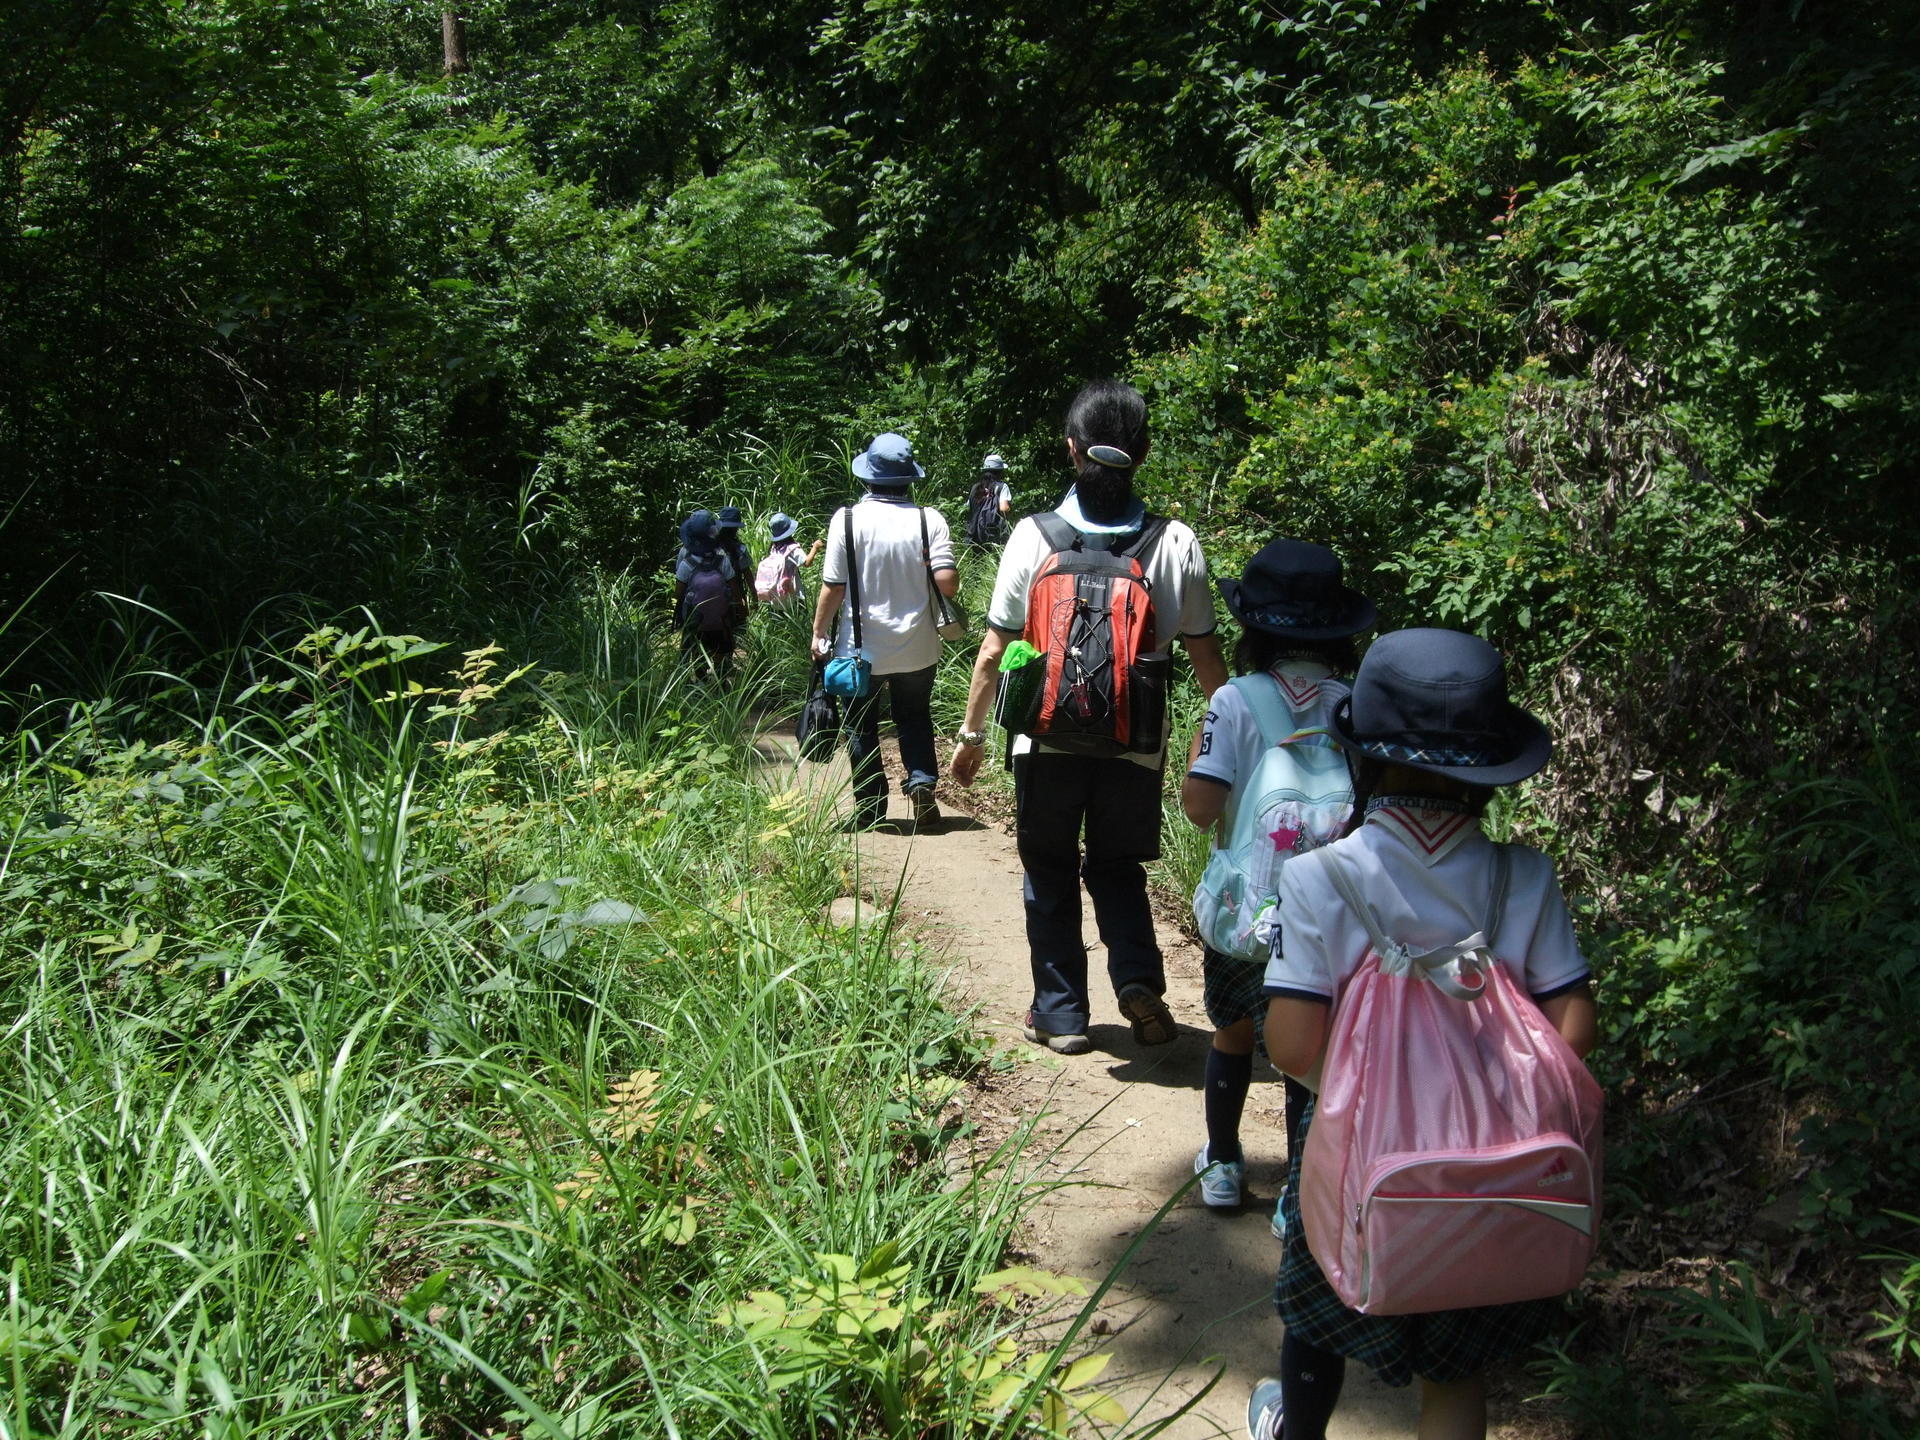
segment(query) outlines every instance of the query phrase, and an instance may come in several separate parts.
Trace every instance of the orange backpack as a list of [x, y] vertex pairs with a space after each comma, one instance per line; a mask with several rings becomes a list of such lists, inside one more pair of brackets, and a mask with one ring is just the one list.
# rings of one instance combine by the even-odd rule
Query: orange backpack
[[1019, 728], [1055, 749], [1096, 756], [1159, 752], [1164, 740], [1168, 656], [1150, 652], [1157, 641], [1156, 618], [1145, 565], [1167, 525], [1164, 517], [1148, 515], [1140, 530], [1112, 549], [1106, 536], [1086, 536], [1052, 512], [1033, 517], [1051, 552], [1037, 568], [1029, 590], [1024, 638], [1041, 653], [1045, 668], [1031, 722]]

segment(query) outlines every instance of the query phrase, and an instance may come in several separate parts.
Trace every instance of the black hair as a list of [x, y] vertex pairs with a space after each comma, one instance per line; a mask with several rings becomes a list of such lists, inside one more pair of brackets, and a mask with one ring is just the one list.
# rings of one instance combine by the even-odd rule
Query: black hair
[[[1340, 838], [1353, 834], [1364, 823], [1367, 804], [1379, 790], [1383, 778], [1395, 767], [1388, 762], [1350, 750], [1346, 754], [1354, 795], [1352, 812]], [[1428, 772], [1419, 772], [1433, 782], [1431, 789], [1424, 788], [1417, 793], [1440, 794], [1465, 804], [1475, 817], [1482, 815], [1493, 797], [1495, 788]]]
[[[1066, 416], [1065, 432], [1080, 452], [1076, 472], [1076, 489], [1083, 513], [1091, 520], [1107, 524], [1120, 518], [1132, 500], [1132, 471], [1144, 454], [1148, 440], [1148, 414], [1145, 399], [1134, 387], [1121, 381], [1106, 379], [1090, 382], [1077, 393]], [[1087, 457], [1088, 448], [1099, 444], [1118, 448], [1132, 458], [1133, 466], [1122, 468], [1104, 465]]]
[[1281, 659], [1299, 655], [1318, 660], [1328, 665], [1336, 675], [1351, 676], [1358, 665], [1357, 648], [1352, 637], [1310, 640], [1301, 640], [1249, 627], [1244, 629], [1234, 648], [1233, 665], [1236, 674], [1245, 675], [1266, 672]]

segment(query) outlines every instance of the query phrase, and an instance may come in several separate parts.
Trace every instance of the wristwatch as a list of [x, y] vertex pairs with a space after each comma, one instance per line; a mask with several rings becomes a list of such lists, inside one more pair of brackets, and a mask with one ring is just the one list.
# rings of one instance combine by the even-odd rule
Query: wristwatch
[[955, 741], [957, 745], [978, 747], [984, 745], [985, 731], [969, 731], [962, 729], [955, 734]]

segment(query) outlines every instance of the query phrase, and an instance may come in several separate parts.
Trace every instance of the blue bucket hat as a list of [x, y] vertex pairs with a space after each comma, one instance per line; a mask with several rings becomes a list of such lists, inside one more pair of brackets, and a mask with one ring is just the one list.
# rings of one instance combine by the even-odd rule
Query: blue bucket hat
[[793, 518], [782, 512], [776, 512], [769, 520], [769, 540], [776, 543], [791, 539], [797, 531], [797, 525]]
[[718, 524], [711, 511], [700, 509], [691, 513], [683, 523], [681, 529], [681, 542], [684, 547], [690, 548], [715, 538], [718, 532]]
[[742, 512], [738, 506], [728, 505], [720, 508], [716, 513], [717, 526], [721, 531], [741, 529], [743, 522]]
[[1486, 786], [1512, 784], [1541, 770], [1551, 756], [1551, 739], [1542, 721], [1509, 700], [1504, 665], [1498, 650], [1476, 636], [1444, 629], [1414, 628], [1383, 635], [1371, 645], [1358, 668], [1351, 695], [1341, 700], [1332, 717], [1333, 738], [1346, 750], [1368, 758]]
[[1217, 585], [1235, 619], [1248, 628], [1307, 642], [1348, 637], [1373, 627], [1378, 613], [1372, 601], [1344, 585], [1342, 564], [1333, 551], [1321, 545], [1288, 539], [1275, 539], [1249, 559], [1240, 579], [1221, 578]]
[[914, 459], [911, 444], [904, 436], [889, 432], [876, 436], [865, 452], [852, 461], [851, 470], [854, 476], [870, 483], [885, 485], [905, 485], [925, 474]]

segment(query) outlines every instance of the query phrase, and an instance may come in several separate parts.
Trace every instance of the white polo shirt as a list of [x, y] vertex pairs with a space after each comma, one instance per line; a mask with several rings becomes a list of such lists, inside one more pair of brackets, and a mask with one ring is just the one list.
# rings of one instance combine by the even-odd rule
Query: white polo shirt
[[[1357, 832], [1328, 846], [1296, 856], [1281, 872], [1279, 945], [1266, 968], [1265, 990], [1268, 995], [1334, 1001], [1372, 945], [1365, 924], [1340, 898], [1325, 870], [1330, 855], [1337, 854], [1388, 936], [1417, 951], [1459, 942], [1483, 927], [1492, 884], [1494, 848], [1475, 817], [1448, 810], [1425, 808], [1412, 799], [1375, 809]], [[1489, 947], [1518, 985], [1538, 1000], [1570, 989], [1589, 976], [1549, 857], [1533, 847], [1509, 844], [1510, 880], [1503, 916]]]
[[[1165, 651], [1176, 637], [1209, 635], [1216, 625], [1204, 554], [1193, 531], [1182, 522], [1169, 519], [1143, 569], [1151, 589], [1156, 627], [1153, 651]], [[1026, 628], [1028, 595], [1035, 572], [1052, 551], [1031, 515], [1016, 524], [1000, 557], [993, 595], [988, 610], [988, 623], [998, 630], [1019, 634]], [[1076, 496], [1070, 493], [1057, 512], [1084, 533], [1127, 533], [1138, 528], [1145, 509], [1139, 506], [1124, 529], [1087, 523], [1078, 508]], [[1153, 754], [1128, 753], [1125, 758], [1157, 770], [1164, 762], [1164, 735], [1161, 749]], [[1035, 745], [1029, 736], [1015, 738], [1014, 753], [1025, 753]], [[1043, 740], [1037, 746], [1043, 752], [1050, 749]]]
[[[869, 494], [851, 507], [862, 611], [862, 643], [876, 676], [915, 671], [938, 663], [941, 642], [931, 610], [927, 566], [922, 550], [921, 509], [909, 499]], [[845, 509], [836, 511], [828, 527], [822, 578], [826, 585], [845, 585], [848, 580]], [[947, 523], [936, 509], [924, 510], [931, 565], [935, 572], [956, 568]], [[837, 654], [852, 650], [851, 590], [841, 608]]]

